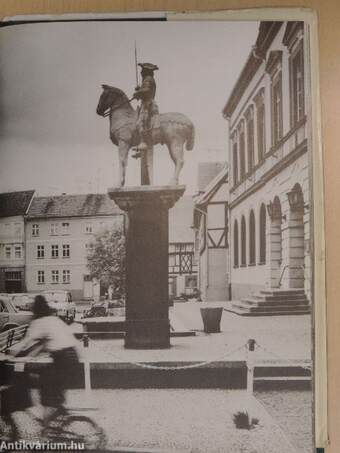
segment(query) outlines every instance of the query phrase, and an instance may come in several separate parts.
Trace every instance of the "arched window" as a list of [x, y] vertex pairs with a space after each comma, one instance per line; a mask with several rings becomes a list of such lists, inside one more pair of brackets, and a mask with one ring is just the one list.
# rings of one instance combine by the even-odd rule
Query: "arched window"
[[259, 258], [260, 264], [264, 264], [266, 261], [266, 209], [264, 204], [262, 204], [260, 210], [259, 232], [259, 242], [260, 256]]
[[246, 120], [247, 138], [248, 168], [248, 172], [251, 173], [253, 169], [255, 163], [254, 160], [254, 113], [253, 106], [251, 106], [248, 110], [246, 114]]
[[236, 185], [238, 181], [238, 151], [237, 144], [236, 140], [233, 144], [233, 179], [234, 185]]
[[256, 242], [255, 235], [255, 216], [253, 210], [251, 210], [249, 218], [249, 264], [252, 265], [256, 263], [256, 247], [255, 240]]
[[245, 177], [246, 171], [245, 150], [245, 137], [244, 124], [242, 120], [239, 131], [239, 141], [240, 169], [240, 180], [242, 181]]
[[242, 216], [241, 223], [241, 266], [245, 266], [246, 264], [246, 222], [244, 216]]
[[234, 267], [238, 267], [239, 265], [239, 241], [238, 224], [237, 220], [235, 220], [234, 225], [234, 232], [233, 236], [234, 242], [233, 240], [234, 258]]

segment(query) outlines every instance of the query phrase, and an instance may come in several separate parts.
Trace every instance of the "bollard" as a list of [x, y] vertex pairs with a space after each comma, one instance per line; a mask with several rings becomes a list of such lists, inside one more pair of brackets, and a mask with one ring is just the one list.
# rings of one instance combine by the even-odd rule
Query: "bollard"
[[83, 339], [83, 344], [84, 348], [85, 348], [89, 347], [89, 337], [86, 333], [84, 336], [83, 334], [82, 341]]
[[248, 414], [250, 427], [252, 425], [253, 415], [253, 399], [254, 377], [254, 359], [255, 345], [256, 343], [254, 339], [249, 339], [246, 346], [247, 350], [247, 405], [246, 411]]
[[254, 359], [255, 343], [256, 343], [254, 339], [249, 339], [247, 343], [247, 391], [248, 395], [253, 395], [254, 375]]
[[91, 384], [90, 367], [90, 363], [88, 358], [86, 357], [84, 360], [84, 368], [85, 386], [85, 391], [87, 395], [89, 395], [91, 391]]

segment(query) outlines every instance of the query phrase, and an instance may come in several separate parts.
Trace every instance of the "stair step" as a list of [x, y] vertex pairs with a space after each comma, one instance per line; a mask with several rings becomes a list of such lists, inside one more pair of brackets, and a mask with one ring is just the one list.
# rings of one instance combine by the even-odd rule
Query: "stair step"
[[297, 311], [302, 310], [309, 309], [309, 306], [285, 306], [279, 305], [263, 306], [257, 307], [259, 306], [252, 306], [244, 304], [241, 302], [232, 305], [240, 309], [247, 310], [251, 312], [261, 311], [266, 312], [271, 311], [269, 312], [284, 311]]
[[246, 298], [248, 299], [242, 299], [241, 301], [250, 306], [258, 306], [256, 307], [265, 306], [263, 307], [270, 306], [308, 306], [309, 302], [307, 298], [299, 300], [281, 300], [283, 299], [269, 301], [265, 300]]
[[308, 300], [306, 295], [304, 294], [295, 294], [283, 295], [279, 294], [275, 295], [271, 295], [255, 294], [256, 295], [251, 295], [251, 297], [249, 298], [255, 299], [268, 301], [285, 300], [289, 301], [290, 300]]
[[235, 308], [233, 307], [234, 308], [227, 310], [232, 312], [241, 316], [253, 316], [251, 317], [260, 316], [272, 316], [293, 315], [306, 315], [310, 314], [310, 310], [308, 309], [301, 310], [292, 312], [293, 311], [282, 311], [284, 312], [279, 311], [275, 312], [269, 311], [265, 312], [261, 311], [251, 312], [247, 310]]
[[275, 289], [269, 289], [261, 290], [260, 293], [261, 294], [272, 296], [279, 295], [291, 295], [305, 294], [304, 289], [277, 289], [273, 288]]

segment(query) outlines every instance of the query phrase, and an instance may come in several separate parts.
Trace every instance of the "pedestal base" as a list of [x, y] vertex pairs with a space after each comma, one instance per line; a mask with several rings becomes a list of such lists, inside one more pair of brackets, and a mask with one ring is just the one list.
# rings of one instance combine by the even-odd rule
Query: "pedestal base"
[[126, 325], [125, 348], [130, 349], [164, 349], [170, 347], [170, 323], [165, 319], [150, 319], [140, 320], [127, 320]]
[[169, 305], [168, 296], [168, 211], [184, 193], [185, 186], [140, 186], [138, 187], [127, 187], [108, 190], [109, 195], [121, 209], [127, 212], [128, 217], [126, 237], [126, 326], [125, 347], [132, 349], [147, 349], [170, 348], [170, 329], [168, 309]]

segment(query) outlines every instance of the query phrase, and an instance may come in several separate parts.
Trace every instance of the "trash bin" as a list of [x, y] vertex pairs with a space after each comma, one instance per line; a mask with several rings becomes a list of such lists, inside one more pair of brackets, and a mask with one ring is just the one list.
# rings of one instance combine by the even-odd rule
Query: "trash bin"
[[220, 328], [220, 323], [222, 315], [223, 309], [223, 307], [203, 307], [205, 308], [200, 308], [200, 310], [203, 322], [204, 330], [205, 333], [217, 333], [221, 331]]

